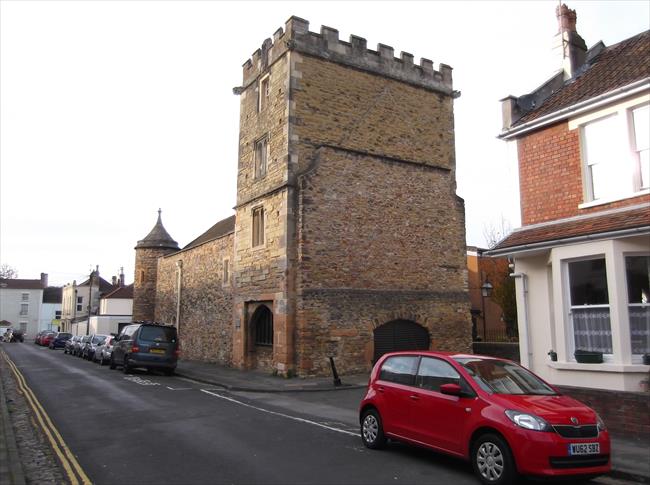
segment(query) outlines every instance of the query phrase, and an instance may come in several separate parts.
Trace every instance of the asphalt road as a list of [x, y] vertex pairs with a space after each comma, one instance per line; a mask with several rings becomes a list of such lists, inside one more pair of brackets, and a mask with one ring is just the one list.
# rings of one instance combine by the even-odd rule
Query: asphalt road
[[380, 451], [366, 450], [358, 436], [355, 411], [360, 397], [360, 390], [280, 394], [230, 393], [179, 378], [136, 371], [129, 375], [70, 356], [25, 342], [18, 345], [3, 345], [4, 349], [21, 372], [88, 476], [96, 484], [135, 484], [158, 483], [198, 484], [202, 483], [271, 484], [476, 484], [469, 467], [464, 462], [405, 445], [391, 444], [388, 449]]

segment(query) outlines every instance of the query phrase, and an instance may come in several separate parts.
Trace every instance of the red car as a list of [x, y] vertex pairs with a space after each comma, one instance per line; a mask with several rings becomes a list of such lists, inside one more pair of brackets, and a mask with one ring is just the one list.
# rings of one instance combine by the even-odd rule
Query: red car
[[427, 351], [385, 353], [374, 366], [366, 394], [360, 405], [361, 438], [366, 446], [373, 449], [382, 447], [388, 438], [423, 446], [471, 461], [476, 475], [484, 484], [499, 485], [516, 482], [518, 475], [587, 478], [611, 471], [609, 434], [597, 413], [578, 401], [564, 395], [530, 371], [511, 361], [486, 356]]
[[46, 332], [40, 336], [38, 341], [39, 345], [47, 347], [57, 334], [54, 332]]

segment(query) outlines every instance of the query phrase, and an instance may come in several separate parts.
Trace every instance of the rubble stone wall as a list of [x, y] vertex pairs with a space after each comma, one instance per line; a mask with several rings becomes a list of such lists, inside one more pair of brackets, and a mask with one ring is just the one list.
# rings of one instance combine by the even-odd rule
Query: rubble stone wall
[[[159, 260], [156, 312], [156, 320], [177, 325], [179, 329], [182, 358], [231, 365], [232, 359], [232, 323], [233, 319], [232, 272], [227, 282], [223, 281], [224, 260], [228, 260], [231, 267], [233, 258], [233, 234], [208, 242], [194, 248], [175, 253]], [[180, 320], [176, 321], [178, 294], [178, 271], [181, 272], [181, 295]], [[177, 266], [180, 261], [182, 267]]]

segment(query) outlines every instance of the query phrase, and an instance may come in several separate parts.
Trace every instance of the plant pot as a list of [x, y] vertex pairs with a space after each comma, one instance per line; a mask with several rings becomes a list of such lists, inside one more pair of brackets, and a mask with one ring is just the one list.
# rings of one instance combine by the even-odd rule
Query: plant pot
[[578, 363], [603, 363], [603, 353], [595, 351], [581, 350], [579, 349], [574, 352], [574, 355]]
[[650, 353], [647, 353], [643, 355], [643, 364], [646, 365], [650, 365]]

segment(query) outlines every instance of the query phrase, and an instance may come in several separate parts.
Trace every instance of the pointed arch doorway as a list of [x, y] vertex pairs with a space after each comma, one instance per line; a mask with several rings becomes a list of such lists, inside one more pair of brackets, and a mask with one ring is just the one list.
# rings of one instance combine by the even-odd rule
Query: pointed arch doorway
[[430, 346], [430, 338], [428, 330], [422, 326], [412, 321], [399, 319], [388, 322], [378, 327], [374, 331], [374, 352], [373, 363], [377, 361], [381, 356], [388, 352], [408, 350], [428, 350]]

